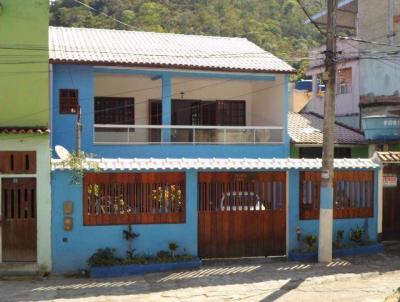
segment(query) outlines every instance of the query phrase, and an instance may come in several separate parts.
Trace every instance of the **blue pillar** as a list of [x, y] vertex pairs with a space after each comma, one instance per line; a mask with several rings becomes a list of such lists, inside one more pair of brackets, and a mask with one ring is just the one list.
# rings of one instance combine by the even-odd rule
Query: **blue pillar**
[[186, 173], [186, 225], [189, 230], [189, 233], [192, 234], [191, 238], [191, 242], [188, 248], [188, 252], [193, 255], [198, 255], [198, 172], [195, 170], [187, 170]]
[[292, 169], [288, 171], [289, 177], [289, 183], [288, 181], [289, 189], [289, 197], [287, 201], [288, 203], [288, 212], [287, 214], [289, 218], [288, 221], [288, 249], [287, 253], [293, 249], [296, 249], [300, 247], [297, 239], [297, 235], [296, 230], [297, 226], [300, 226], [299, 217], [299, 198], [300, 192], [299, 181], [300, 183], [299, 175], [299, 171]]
[[[172, 106], [171, 101], [171, 78], [170, 74], [163, 74], [162, 77], [162, 125], [171, 125]], [[163, 129], [162, 132], [162, 141], [165, 142], [170, 142], [171, 138], [170, 133], [170, 129]]]

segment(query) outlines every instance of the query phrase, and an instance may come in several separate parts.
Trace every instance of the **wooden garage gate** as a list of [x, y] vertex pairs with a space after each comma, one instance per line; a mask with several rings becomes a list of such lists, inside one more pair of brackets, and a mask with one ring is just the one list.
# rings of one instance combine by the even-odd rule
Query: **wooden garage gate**
[[400, 196], [400, 166], [396, 165], [388, 165], [384, 166], [383, 175], [394, 175], [396, 179], [397, 184], [391, 187], [384, 187], [383, 190], [383, 240], [400, 240]]
[[225, 172], [223, 173], [199, 173], [199, 204], [198, 211], [199, 235], [199, 257], [204, 258], [218, 258], [285, 255], [286, 239], [286, 174], [282, 172], [270, 172], [236, 173]]

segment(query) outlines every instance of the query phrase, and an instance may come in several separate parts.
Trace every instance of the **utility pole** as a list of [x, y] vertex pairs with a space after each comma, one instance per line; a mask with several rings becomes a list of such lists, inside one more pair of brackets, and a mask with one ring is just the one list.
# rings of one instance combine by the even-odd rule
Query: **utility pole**
[[79, 104], [77, 107], [77, 115], [76, 132], [76, 155], [79, 156], [80, 156], [81, 150], [81, 135], [82, 131], [81, 114], [81, 108]]
[[320, 203], [319, 241], [318, 250], [318, 262], [332, 262], [333, 214], [333, 204], [334, 200], [333, 191], [334, 169], [333, 165], [334, 157], [334, 132], [335, 126], [336, 70], [336, 18], [337, 4], [338, 0], [327, 0], [328, 5], [327, 14], [326, 46], [325, 57], [325, 69], [324, 79], [326, 79], [326, 91], [324, 105], [323, 145], [321, 180]]

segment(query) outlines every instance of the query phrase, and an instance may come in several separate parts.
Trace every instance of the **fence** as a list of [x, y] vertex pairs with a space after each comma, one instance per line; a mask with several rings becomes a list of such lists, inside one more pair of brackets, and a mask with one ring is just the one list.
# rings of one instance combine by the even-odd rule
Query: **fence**
[[[335, 219], [348, 218], [360, 218], [373, 217], [374, 213], [374, 171], [335, 171], [334, 182], [334, 195], [333, 214]], [[299, 200], [300, 214], [300, 219], [304, 220], [311, 219], [319, 219], [320, 198], [321, 176], [321, 172], [301, 172], [300, 177], [300, 196]]]
[[185, 223], [185, 173], [89, 173], [84, 176], [84, 225], [91, 225], [143, 224], [170, 223]]

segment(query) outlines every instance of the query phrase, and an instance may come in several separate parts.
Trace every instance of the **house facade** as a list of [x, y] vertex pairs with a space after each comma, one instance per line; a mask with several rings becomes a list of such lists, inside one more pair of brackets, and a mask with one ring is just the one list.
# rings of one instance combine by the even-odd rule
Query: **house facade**
[[[320, 180], [318, 170], [322, 167], [319, 159], [291, 159], [287, 119], [289, 102], [288, 77], [294, 70], [289, 65], [245, 39], [94, 29], [49, 27], [50, 64], [52, 72], [51, 85], [52, 146], [54, 150], [52, 165], [52, 259], [54, 272], [67, 272], [86, 267], [87, 260], [98, 248], [113, 247], [123, 257], [128, 245], [121, 235], [130, 223], [139, 237], [134, 240], [135, 254], [154, 254], [166, 248], [169, 242], [178, 242], [179, 252], [207, 258], [284, 255], [301, 244], [297, 239], [296, 230], [300, 229], [303, 235], [317, 234], [319, 201], [317, 196]], [[342, 200], [337, 199], [335, 230], [344, 229], [348, 232], [357, 225], [369, 225], [367, 232], [372, 240], [377, 236], [377, 176], [379, 165], [370, 159], [339, 159], [334, 162], [337, 170], [337, 193], [341, 192]], [[86, 157], [80, 159], [68, 154], [75, 152], [85, 152]], [[82, 169], [76, 169], [76, 160], [81, 162]], [[359, 195], [345, 193], [351, 189]], [[357, 180], [352, 182], [353, 175], [357, 175]]]
[[[337, 67], [336, 104], [336, 120], [349, 126], [356, 129], [361, 129], [361, 123], [359, 102], [360, 98], [359, 89], [360, 65], [358, 49], [358, 42], [354, 41], [345, 41], [337, 40], [337, 46], [339, 53], [340, 51]], [[322, 75], [325, 69], [324, 63], [324, 59], [322, 54], [326, 48], [325, 45], [311, 50], [309, 54], [310, 64], [307, 73], [312, 79], [312, 97], [302, 110], [304, 112], [313, 112], [323, 116], [324, 113], [324, 100], [325, 92], [321, 90], [320, 84], [323, 83]]]
[[9, 264], [19, 263], [15, 268], [21, 270], [34, 270], [51, 271], [50, 223], [51, 225], [50, 178], [49, 105], [48, 88], [48, 0], [25, 1], [19, 0], [5, 0], [1, 2], [0, 25], [0, 38], [2, 46], [0, 54], [5, 62], [1, 66], [0, 95], [0, 216], [0, 270]]

